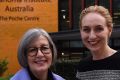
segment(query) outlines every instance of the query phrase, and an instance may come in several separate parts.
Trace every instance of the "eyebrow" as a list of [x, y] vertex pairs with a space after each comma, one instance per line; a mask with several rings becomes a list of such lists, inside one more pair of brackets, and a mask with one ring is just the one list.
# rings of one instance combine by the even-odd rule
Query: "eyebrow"
[[[38, 47], [48, 46], [49, 47], [51, 45], [47, 44], [43, 44]], [[34, 45], [32, 45], [27, 48], [33, 48], [37, 46]]]

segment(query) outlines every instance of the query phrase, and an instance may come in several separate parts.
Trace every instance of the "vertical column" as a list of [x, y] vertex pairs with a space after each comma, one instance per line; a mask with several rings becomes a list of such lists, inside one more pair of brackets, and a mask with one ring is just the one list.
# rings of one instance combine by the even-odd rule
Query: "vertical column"
[[98, 0], [95, 0], [95, 5], [98, 5]]
[[85, 7], [85, 1], [83, 0], [81, 0], [81, 9], [83, 10]]
[[72, 29], [72, 0], [68, 0], [69, 2], [69, 29]]
[[112, 10], [113, 4], [112, 5], [113, 0], [110, 0], [110, 10], [109, 8], [111, 16], [113, 16]]

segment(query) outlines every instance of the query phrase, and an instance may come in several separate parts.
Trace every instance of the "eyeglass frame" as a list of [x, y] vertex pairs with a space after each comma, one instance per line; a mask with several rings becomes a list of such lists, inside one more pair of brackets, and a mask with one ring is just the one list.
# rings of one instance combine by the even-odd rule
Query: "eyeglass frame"
[[[26, 51], [27, 55], [33, 57], [33, 56], [37, 56], [39, 49], [41, 52], [41, 53], [45, 55], [45, 54], [49, 54], [51, 52], [51, 48], [48, 46], [44, 47], [46, 46], [41, 46], [43, 47], [30, 47], [26, 49]], [[48, 50], [48, 52], [43, 51], [45, 50]], [[32, 50], [30, 51], [29, 49], [30, 49]], [[31, 54], [31, 55], [28, 54], [32, 53]], [[34, 51], [32, 51], [33, 50], [34, 48]]]

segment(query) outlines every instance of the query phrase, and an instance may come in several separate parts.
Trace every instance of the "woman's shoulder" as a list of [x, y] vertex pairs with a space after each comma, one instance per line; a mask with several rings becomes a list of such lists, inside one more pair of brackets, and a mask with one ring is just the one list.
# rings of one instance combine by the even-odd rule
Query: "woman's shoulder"
[[28, 73], [27, 69], [24, 68], [20, 70], [9, 80], [31, 80]]
[[117, 52], [117, 55], [120, 55], [120, 50], [117, 50], [116, 54]]
[[64, 78], [54, 73], [52, 73], [54, 78], [54, 80], [66, 80]]

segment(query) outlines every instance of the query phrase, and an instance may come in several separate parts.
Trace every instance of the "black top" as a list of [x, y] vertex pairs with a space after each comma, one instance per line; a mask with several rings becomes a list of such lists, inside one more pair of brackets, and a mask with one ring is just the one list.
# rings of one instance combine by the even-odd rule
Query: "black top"
[[120, 53], [119, 51], [117, 52], [111, 56], [104, 59], [98, 60], [92, 60], [92, 57], [90, 57], [81, 61], [80, 62], [78, 67], [76, 76], [78, 80], [120, 80]]

